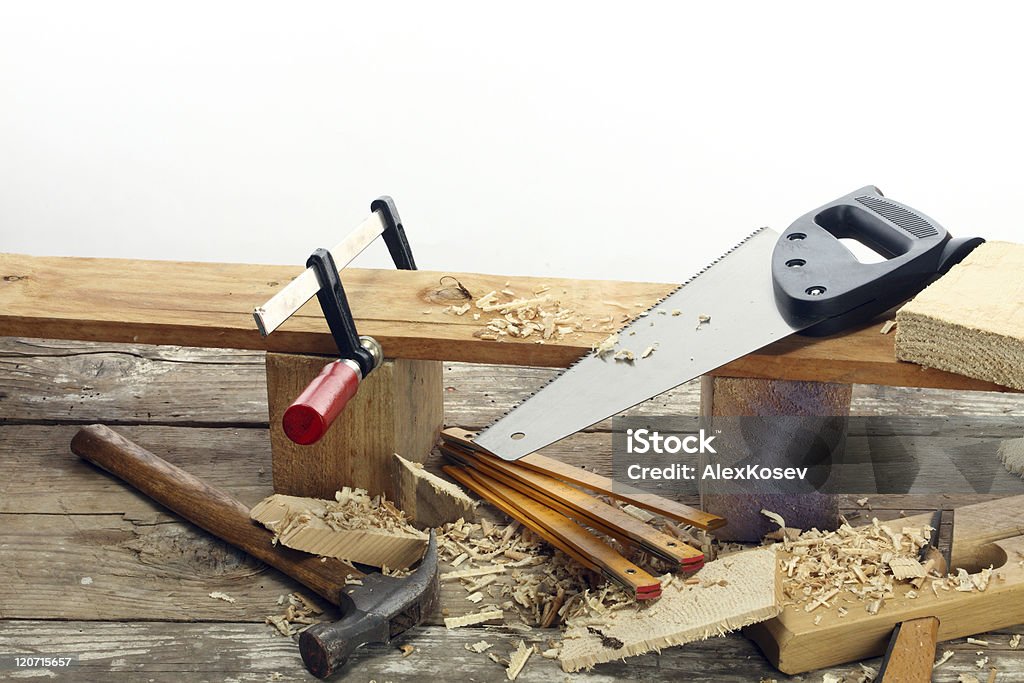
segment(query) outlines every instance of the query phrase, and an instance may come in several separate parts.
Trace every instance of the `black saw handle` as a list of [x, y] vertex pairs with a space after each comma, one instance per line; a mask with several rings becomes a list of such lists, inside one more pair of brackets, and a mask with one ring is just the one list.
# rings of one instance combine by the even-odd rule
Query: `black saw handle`
[[[803, 327], [802, 334], [816, 336], [832, 334], [866, 321], [915, 295], [985, 241], [981, 238], [954, 238], [939, 224], [920, 212], [885, 197], [877, 187], [867, 186], [814, 210], [797, 219], [779, 238], [772, 255], [772, 272], [776, 301], [783, 316], [796, 327]], [[852, 238], [871, 248], [887, 259], [877, 263], [863, 263], [841, 242], [841, 238]]]

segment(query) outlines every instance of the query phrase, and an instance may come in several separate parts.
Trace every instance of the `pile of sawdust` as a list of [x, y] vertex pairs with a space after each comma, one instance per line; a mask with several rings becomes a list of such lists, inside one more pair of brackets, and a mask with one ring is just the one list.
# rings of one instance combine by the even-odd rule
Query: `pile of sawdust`
[[782, 587], [786, 604], [811, 612], [821, 608], [836, 609], [840, 617], [846, 616], [849, 610], [836, 604], [840, 598], [862, 604], [867, 612], [874, 614], [883, 609], [886, 601], [894, 597], [897, 584], [909, 584], [913, 588], [904, 595], [912, 599], [917, 597], [917, 591], [926, 585], [935, 593], [952, 590], [968, 592], [985, 590], [993, 574], [990, 567], [972, 575], [962, 568], [955, 574], [941, 575], [930, 560], [923, 563], [919, 559], [922, 549], [929, 544], [932, 527], [899, 525], [898, 521], [883, 524], [876, 518], [868, 525], [853, 528], [845, 520], [836, 531], [824, 532], [814, 529], [803, 531], [786, 529], [778, 546], [783, 552], [778, 563], [784, 575]]

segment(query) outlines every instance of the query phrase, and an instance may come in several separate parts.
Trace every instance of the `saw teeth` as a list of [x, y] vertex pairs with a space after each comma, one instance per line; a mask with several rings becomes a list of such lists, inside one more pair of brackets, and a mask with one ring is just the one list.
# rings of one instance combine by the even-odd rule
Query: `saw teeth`
[[[620, 334], [631, 327], [643, 314], [648, 314], [693, 281], [705, 273], [747, 242], [769, 228], [764, 226], [752, 232], [719, 256], [705, 265], [698, 271], [642, 312], [637, 314], [633, 319], [615, 331]], [[485, 427], [477, 432], [478, 436], [482, 436], [495, 425], [504, 419], [563, 375], [585, 359], [595, 354], [592, 351], [581, 356], [552, 377], [536, 390], [532, 392], [524, 399], [492, 421]]]

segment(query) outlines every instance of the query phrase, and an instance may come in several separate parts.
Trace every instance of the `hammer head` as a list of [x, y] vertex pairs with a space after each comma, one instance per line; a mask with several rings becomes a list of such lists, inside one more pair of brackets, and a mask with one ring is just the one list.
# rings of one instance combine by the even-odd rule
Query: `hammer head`
[[308, 671], [318, 678], [326, 678], [342, 667], [354, 650], [368, 643], [388, 643], [393, 638], [421, 622], [435, 608], [438, 592], [437, 546], [435, 534], [431, 531], [427, 548], [418, 568], [407, 577], [398, 578], [376, 573], [364, 575], [361, 586], [352, 585], [341, 588], [339, 604], [344, 615], [338, 622], [318, 624], [302, 632], [299, 641], [300, 652]]

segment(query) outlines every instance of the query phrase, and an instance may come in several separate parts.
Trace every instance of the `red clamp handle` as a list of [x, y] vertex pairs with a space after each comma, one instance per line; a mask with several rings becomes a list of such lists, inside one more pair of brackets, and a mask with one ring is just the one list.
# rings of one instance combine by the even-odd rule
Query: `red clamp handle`
[[282, 424], [285, 433], [290, 440], [301, 445], [309, 445], [318, 441], [324, 434], [349, 401], [356, 393], [360, 380], [360, 374], [349, 362], [339, 360], [326, 365], [318, 376], [314, 378], [300, 395], [288, 408], [283, 415]]

